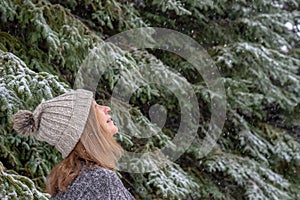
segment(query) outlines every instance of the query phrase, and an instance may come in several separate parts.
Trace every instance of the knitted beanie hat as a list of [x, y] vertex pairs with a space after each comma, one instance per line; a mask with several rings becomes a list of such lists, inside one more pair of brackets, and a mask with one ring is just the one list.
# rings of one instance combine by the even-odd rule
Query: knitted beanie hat
[[82, 134], [89, 114], [93, 99], [93, 93], [90, 91], [79, 89], [77, 90], [73, 90], [57, 97], [43, 102], [39, 104], [33, 113], [27, 110], [20, 110], [15, 114], [13, 115], [12, 120], [14, 124], [13, 128], [18, 132], [25, 136], [30, 135], [34, 135], [38, 140], [43, 141], [55, 146], [56, 149], [61, 152], [63, 158], [66, 158], [74, 148], [79, 140]]

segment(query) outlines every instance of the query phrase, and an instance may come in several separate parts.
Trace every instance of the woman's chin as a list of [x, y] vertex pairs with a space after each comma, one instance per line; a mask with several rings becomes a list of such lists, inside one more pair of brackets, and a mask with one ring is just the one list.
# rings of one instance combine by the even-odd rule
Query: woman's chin
[[117, 127], [113, 127], [115, 128], [111, 131], [112, 135], [114, 135], [118, 133], [118, 128]]
[[118, 133], [118, 129], [112, 134], [114, 135]]

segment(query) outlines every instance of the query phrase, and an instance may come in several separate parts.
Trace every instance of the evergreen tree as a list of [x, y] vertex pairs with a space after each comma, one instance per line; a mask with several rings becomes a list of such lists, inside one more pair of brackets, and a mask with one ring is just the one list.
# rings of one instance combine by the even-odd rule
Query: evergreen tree
[[[238, 1], [222, 0], [200, 1], [182, 0], [140, 1], [56, 0], [28, 1], [0, 0], [0, 100], [1, 104], [0, 161], [0, 198], [15, 199], [19, 198], [32, 199], [46, 199], [50, 196], [44, 193], [45, 180], [51, 169], [61, 158], [53, 147], [37, 141], [33, 138], [22, 138], [12, 130], [11, 115], [19, 109], [33, 109], [40, 102], [58, 95], [73, 87], [78, 70], [91, 49], [96, 49], [103, 40], [113, 35], [129, 29], [149, 26], [173, 29], [190, 36], [205, 48], [216, 64], [221, 74], [225, 86], [227, 105], [226, 121], [221, 135], [212, 151], [207, 155], [203, 155], [200, 143], [204, 140], [212, 111], [210, 105], [212, 92], [191, 64], [174, 54], [154, 49], [125, 51], [114, 45], [109, 46], [108, 54], [113, 61], [102, 76], [96, 94], [97, 100], [105, 104], [109, 102], [118, 80], [124, 85], [136, 89], [125, 109], [121, 102], [115, 101], [119, 109], [114, 112], [121, 124], [127, 123], [127, 130], [121, 130], [118, 139], [126, 150], [134, 152], [148, 152], [167, 145], [177, 148], [172, 142], [180, 122], [179, 100], [169, 91], [155, 84], [147, 85], [148, 81], [140, 70], [152, 66], [159, 80], [168, 79], [181, 94], [185, 91], [179, 86], [185, 82], [178, 73], [184, 76], [192, 86], [197, 96], [201, 112], [197, 136], [190, 148], [175, 162], [167, 162], [165, 166], [154, 171], [136, 174], [123, 172], [119, 174], [127, 187], [130, 187], [135, 196], [142, 199], [299, 199], [300, 183], [300, 54], [300, 3], [293, 0], [276, 0]], [[151, 106], [156, 104], [163, 105], [168, 114], [163, 129], [151, 122]], [[142, 163], [138, 160], [129, 167], [146, 167], [148, 163]], [[139, 139], [146, 133], [153, 136], [146, 139]], [[151, 41], [151, 29], [145, 33]], [[135, 132], [133, 136], [126, 134], [126, 131]], [[159, 167], [157, 163], [150, 163], [152, 167]], [[164, 110], [158, 113], [163, 116]]]

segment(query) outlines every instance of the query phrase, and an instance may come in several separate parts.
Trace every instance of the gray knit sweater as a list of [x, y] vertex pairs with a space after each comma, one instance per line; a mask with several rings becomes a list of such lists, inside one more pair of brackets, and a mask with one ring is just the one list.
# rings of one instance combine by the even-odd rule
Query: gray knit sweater
[[66, 193], [60, 192], [55, 195], [50, 198], [56, 200], [76, 200], [74, 199], [83, 200], [134, 200], [134, 198], [124, 186], [118, 176], [114, 172], [101, 167], [97, 167], [97, 168], [86, 170], [75, 179], [68, 187]]

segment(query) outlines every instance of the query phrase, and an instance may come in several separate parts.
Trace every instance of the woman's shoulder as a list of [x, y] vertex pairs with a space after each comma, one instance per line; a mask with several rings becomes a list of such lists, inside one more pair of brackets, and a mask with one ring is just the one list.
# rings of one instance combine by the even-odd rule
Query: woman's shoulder
[[[98, 184], [102, 184], [102, 189], [103, 189], [107, 191], [105, 192], [110, 194], [109, 195], [111, 199], [130, 200], [134, 200], [134, 198], [124, 186], [122, 182], [115, 172], [101, 167], [96, 167], [98, 168], [91, 169], [85, 173], [85, 177], [86, 176], [90, 178], [95, 179], [102, 181], [105, 180], [105, 184], [101, 183]], [[101, 189], [97, 187], [98, 191], [101, 190]], [[101, 192], [102, 193], [105, 191]]]
[[95, 168], [85, 169], [84, 169], [82, 173], [79, 175], [78, 180], [79, 182], [82, 178], [83, 179], [85, 183], [85, 179], [87, 179], [91, 181], [99, 181], [103, 182], [107, 184], [119, 184], [123, 185], [120, 179], [115, 172], [105, 168], [101, 167], [93, 167]]
[[96, 166], [97, 167], [87, 168], [83, 168], [82, 171], [79, 176], [86, 177], [96, 177], [100, 176], [109, 177], [113, 176], [116, 173], [108, 169], [102, 167]]
[[[134, 199], [125, 188], [123, 184], [119, 178], [116, 173], [108, 169], [100, 167], [93, 167], [95, 168], [83, 169], [82, 172], [69, 186], [66, 193], [60, 193], [55, 196], [59, 198], [52, 198], [54, 199]], [[76, 195], [76, 198], [73, 196]]]
[[109, 180], [112, 175], [110, 171], [106, 169], [100, 167], [97, 167], [93, 168], [83, 168], [81, 172], [75, 179], [67, 188], [66, 192], [59, 191], [56, 195], [51, 197], [51, 199], [55, 200], [59, 200], [63, 199], [65, 200], [78, 199], [99, 199], [93, 197], [96, 196], [94, 195], [99, 196], [99, 195], [93, 192], [88, 192], [91, 191], [96, 191], [100, 193], [103, 198], [106, 198], [106, 192], [107, 194], [106, 189], [109, 185]]

